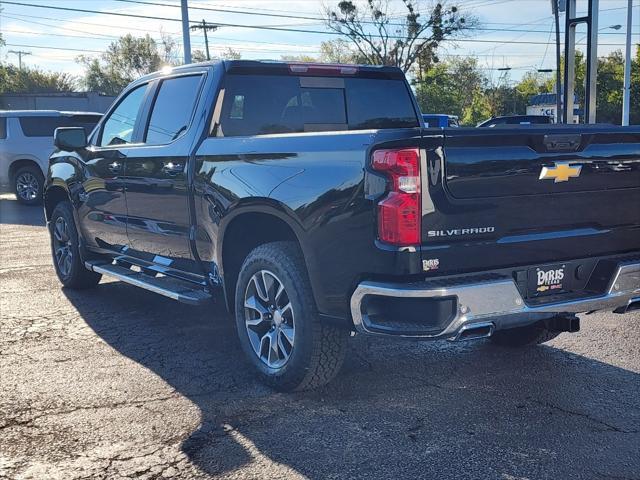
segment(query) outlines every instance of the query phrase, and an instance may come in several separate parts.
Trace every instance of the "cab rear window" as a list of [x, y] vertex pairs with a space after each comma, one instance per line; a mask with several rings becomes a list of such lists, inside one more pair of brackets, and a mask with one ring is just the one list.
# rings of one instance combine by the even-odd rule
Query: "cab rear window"
[[0, 139], [6, 139], [7, 134], [6, 129], [6, 117], [0, 117]]
[[401, 80], [354, 78], [326, 78], [262, 75], [229, 75], [226, 80], [220, 120], [216, 134], [220, 136], [247, 136], [282, 133], [291, 133], [321, 131], [376, 129], [414, 127], [418, 126], [418, 121], [406, 83]]

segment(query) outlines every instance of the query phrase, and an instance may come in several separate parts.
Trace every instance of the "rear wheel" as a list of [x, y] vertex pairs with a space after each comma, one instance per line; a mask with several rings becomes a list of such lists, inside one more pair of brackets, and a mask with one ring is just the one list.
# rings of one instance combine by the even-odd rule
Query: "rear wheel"
[[285, 391], [312, 389], [328, 383], [338, 372], [344, 360], [348, 335], [346, 331], [320, 322], [316, 309], [302, 256], [297, 246], [291, 242], [274, 242], [256, 247], [244, 261], [238, 279], [235, 299], [237, 328], [242, 347], [264, 381], [274, 388]]
[[38, 205], [42, 203], [43, 193], [44, 177], [39, 167], [34, 165], [30, 165], [18, 169], [13, 180], [14, 191], [18, 201], [26, 205]]
[[544, 322], [539, 322], [534, 324], [516, 328], [496, 331], [490, 338], [493, 343], [501, 346], [510, 347], [521, 347], [541, 344], [556, 338], [561, 332], [550, 331], [546, 326]]
[[51, 216], [50, 227], [52, 255], [56, 273], [63, 286], [75, 289], [83, 289], [93, 287], [99, 283], [101, 275], [85, 268], [80, 255], [78, 233], [76, 228], [71, 205], [67, 200], [56, 205]]

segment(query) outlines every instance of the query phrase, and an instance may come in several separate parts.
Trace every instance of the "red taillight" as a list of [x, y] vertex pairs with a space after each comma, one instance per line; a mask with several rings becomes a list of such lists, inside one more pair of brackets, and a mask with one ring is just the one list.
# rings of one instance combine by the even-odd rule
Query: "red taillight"
[[420, 157], [418, 148], [408, 148], [406, 149], [398, 149], [378, 150], [373, 153], [372, 166], [375, 170], [385, 173], [391, 181], [391, 189], [387, 196], [378, 203], [378, 235], [380, 240], [391, 244], [403, 246], [420, 244], [421, 217], [420, 180]]

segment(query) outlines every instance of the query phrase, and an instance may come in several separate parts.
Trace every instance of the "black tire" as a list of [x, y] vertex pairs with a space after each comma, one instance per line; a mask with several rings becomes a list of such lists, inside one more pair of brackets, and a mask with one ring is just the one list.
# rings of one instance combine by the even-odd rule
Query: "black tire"
[[13, 189], [17, 199], [22, 204], [31, 206], [42, 204], [43, 197], [44, 177], [39, 167], [35, 165], [30, 165], [19, 168], [13, 177]]
[[556, 338], [561, 332], [556, 332], [548, 330], [543, 321], [526, 326], [496, 331], [490, 338], [493, 343], [500, 346], [516, 348], [541, 344]]
[[[80, 255], [78, 233], [75, 223], [71, 204], [66, 200], [56, 205], [51, 216], [50, 227], [52, 254], [53, 261], [57, 276], [64, 287], [74, 289], [85, 289], [95, 287], [101, 279], [101, 274], [86, 269]], [[67, 228], [66, 235], [61, 235], [57, 228], [64, 223]], [[67, 254], [60, 253], [60, 248], [66, 249]]]
[[[316, 388], [326, 384], [335, 377], [341, 367], [346, 353], [348, 334], [346, 330], [322, 323], [319, 319], [305, 265], [299, 247], [294, 242], [274, 242], [256, 247], [246, 258], [241, 268], [236, 287], [235, 304], [237, 329], [242, 347], [264, 382], [280, 391], [298, 391]], [[288, 357], [283, 365], [274, 367], [267, 364], [270, 358], [263, 360], [253, 346], [249, 331], [255, 327], [248, 327], [246, 322], [251, 312], [256, 313], [257, 309], [252, 310], [245, 307], [245, 295], [249, 295], [250, 281], [257, 288], [254, 279], [263, 272], [273, 275], [272, 284], [274, 280], [283, 286], [284, 302], [290, 302], [291, 319], [286, 320], [284, 314], [280, 318], [283, 326], [288, 322], [295, 327]], [[267, 332], [276, 330], [274, 334], [279, 339], [281, 325], [275, 326], [275, 314], [271, 315], [271, 323], [262, 320], [263, 314], [258, 314], [259, 325], [271, 326]], [[284, 345], [276, 341], [276, 351], [282, 354], [285, 350]], [[273, 304], [279, 310], [278, 299], [276, 294]], [[262, 350], [264, 338], [260, 338], [258, 348]], [[253, 340], [254, 344], [260, 333], [256, 333]], [[265, 288], [268, 297], [273, 298], [268, 292], [269, 288]]]

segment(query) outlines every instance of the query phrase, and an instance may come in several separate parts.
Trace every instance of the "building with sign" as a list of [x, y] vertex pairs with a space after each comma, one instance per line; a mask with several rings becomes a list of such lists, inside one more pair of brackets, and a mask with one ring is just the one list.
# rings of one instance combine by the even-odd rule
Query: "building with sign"
[[[556, 100], [556, 93], [545, 93], [532, 96], [529, 100], [529, 104], [526, 111], [527, 115], [543, 115], [553, 117], [555, 122], [558, 123], [558, 116]], [[575, 109], [574, 107], [573, 123], [580, 123], [580, 117], [582, 113], [579, 107], [577, 96], [575, 96], [574, 101]]]

